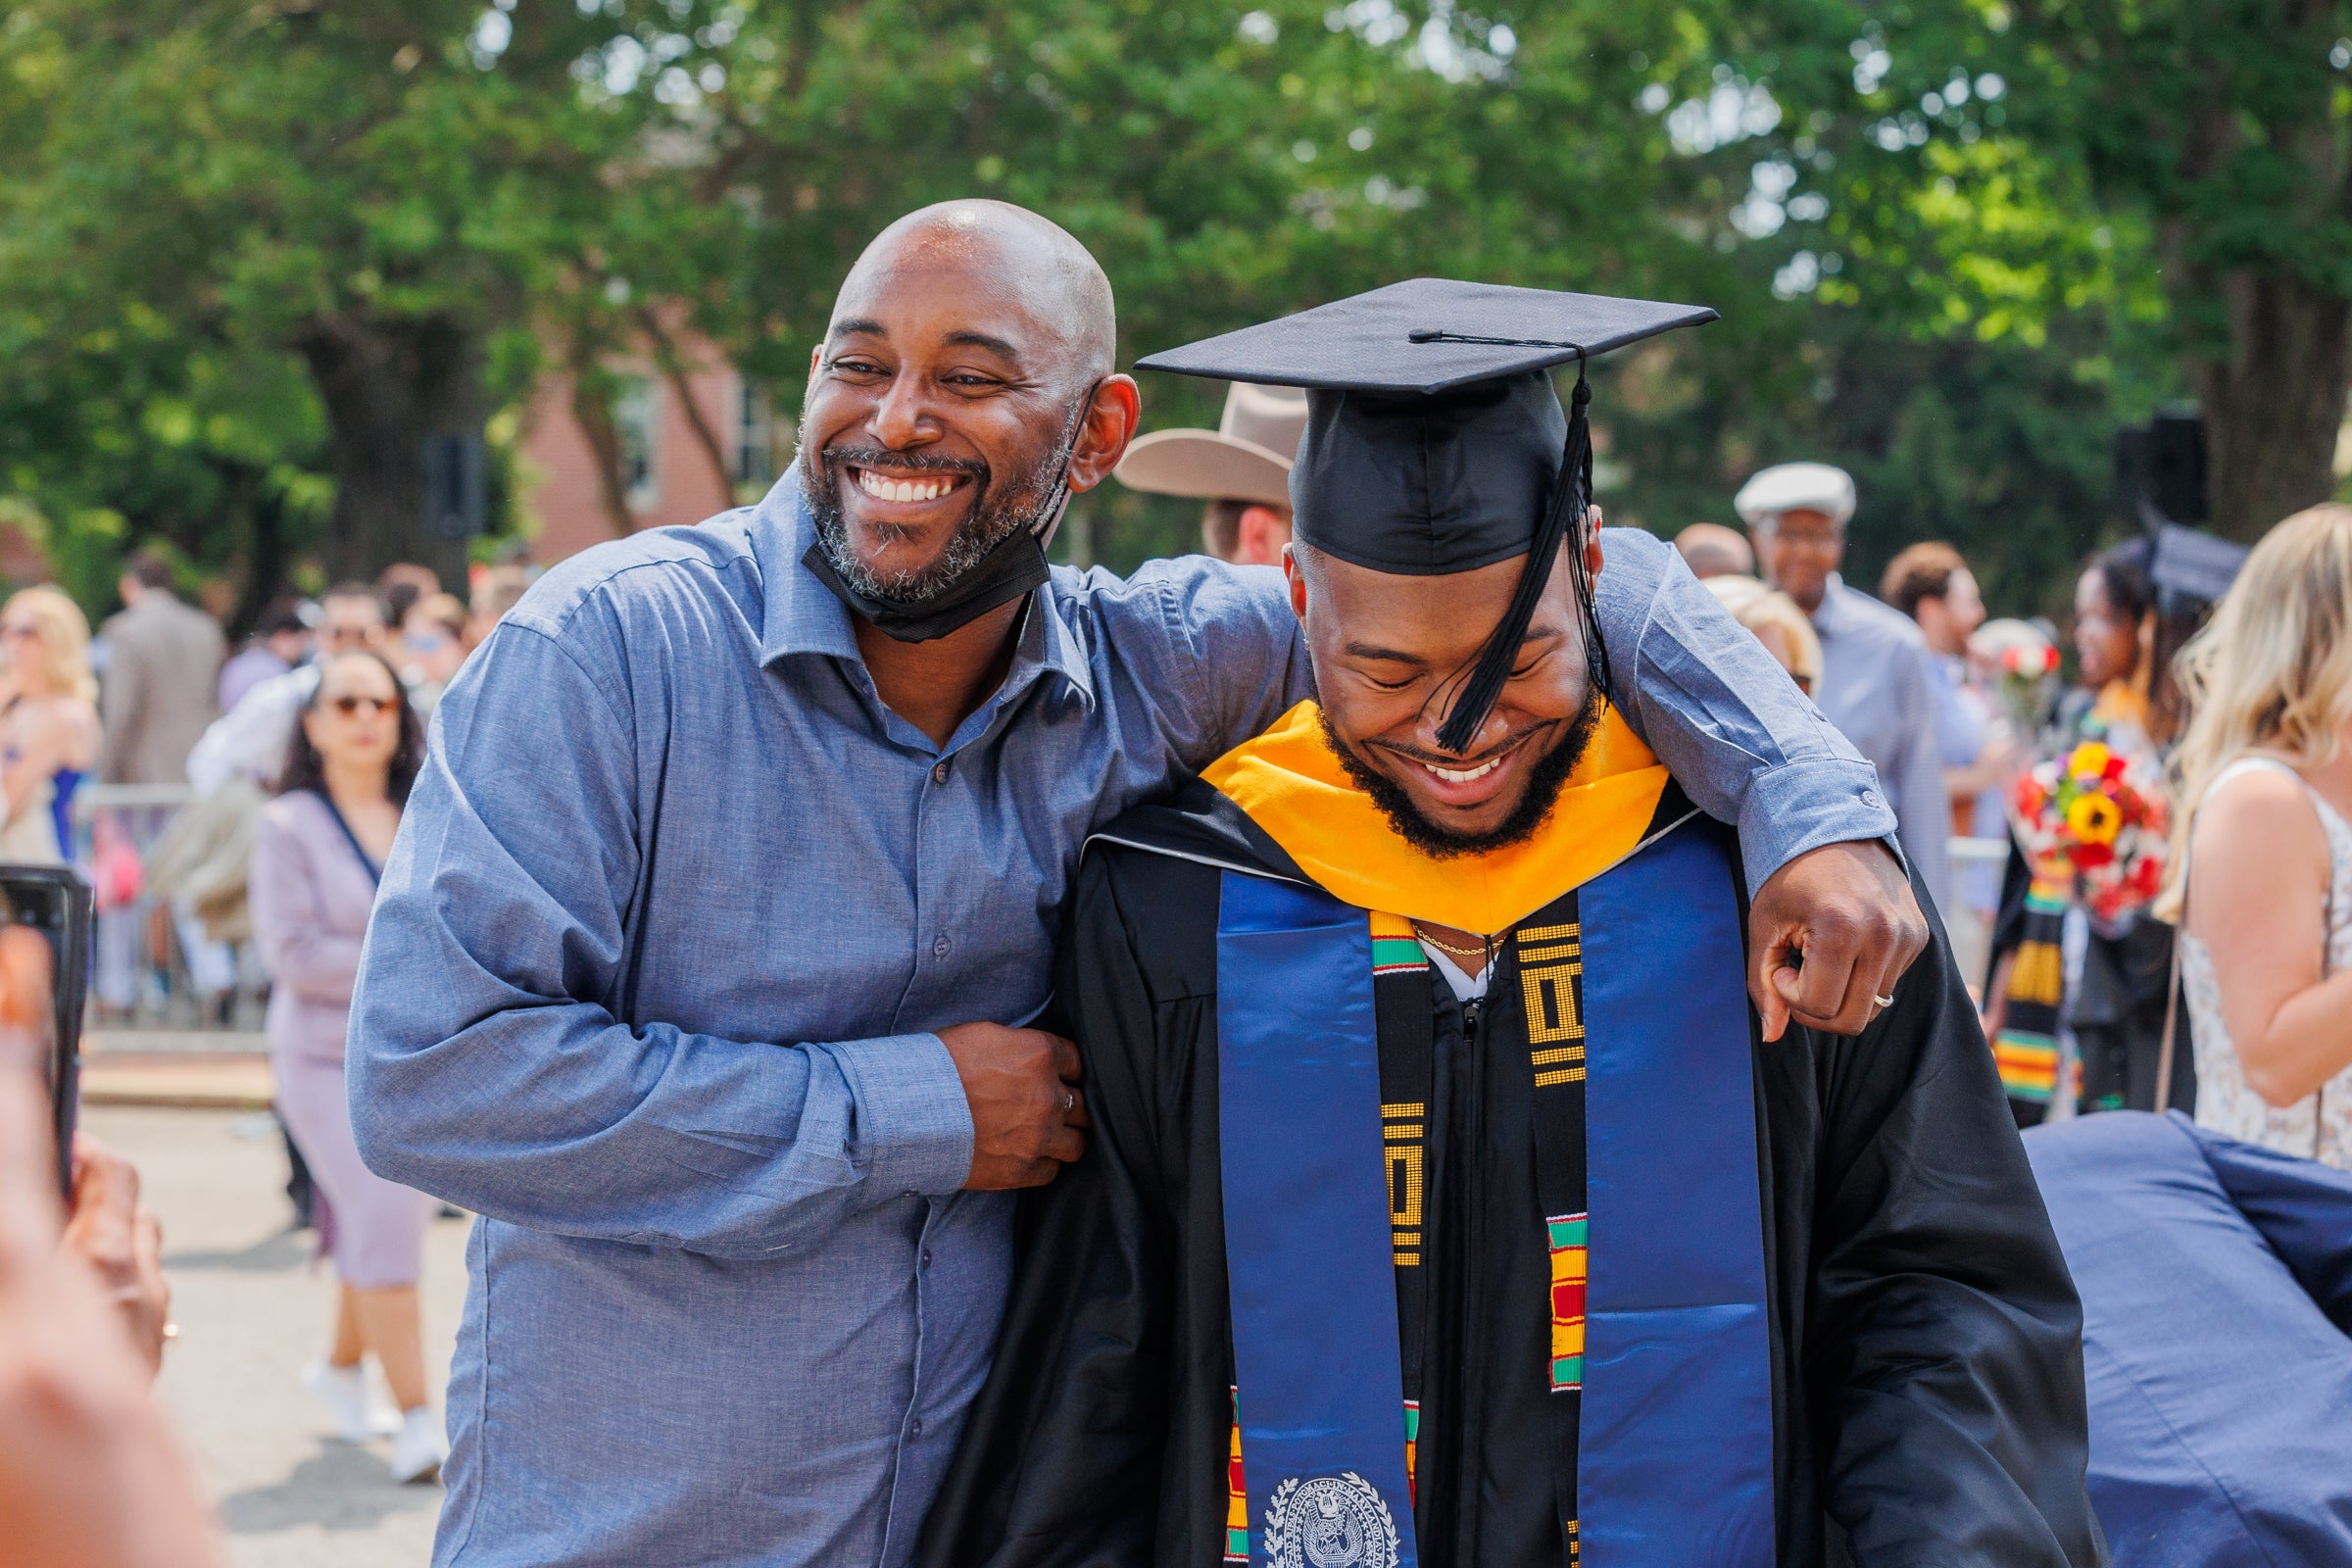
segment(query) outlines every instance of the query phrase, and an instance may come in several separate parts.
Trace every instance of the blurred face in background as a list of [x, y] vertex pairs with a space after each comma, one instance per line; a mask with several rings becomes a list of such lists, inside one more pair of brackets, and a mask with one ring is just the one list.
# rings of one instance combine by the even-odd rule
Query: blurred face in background
[[411, 612], [402, 629], [401, 649], [404, 664], [412, 669], [415, 678], [437, 683], [446, 683], [464, 662], [466, 651], [460, 635], [466, 612], [452, 596], [435, 596], [419, 602]]
[[1936, 652], [1956, 658], [1966, 654], [1969, 636], [1984, 622], [1986, 611], [1972, 573], [1964, 569], [1952, 572], [1941, 597], [1921, 598], [1918, 605], [1917, 622], [1927, 643]]
[[276, 657], [290, 666], [301, 662], [309, 652], [309, 638], [306, 632], [297, 628], [289, 628], [270, 634], [265, 641], [267, 647]]
[[1830, 574], [1838, 568], [1845, 540], [1844, 527], [1825, 514], [1807, 509], [1794, 509], [1761, 522], [1753, 528], [1753, 543], [1766, 580], [1795, 601], [1808, 615], [1817, 612], [1824, 598]]
[[379, 650], [384, 640], [385, 628], [381, 607], [373, 596], [336, 595], [323, 600], [318, 634], [318, 651], [323, 658], [351, 652]]
[[377, 657], [369, 654], [327, 655], [323, 664], [316, 701], [301, 716], [307, 735], [329, 770], [388, 770], [400, 739], [398, 686], [392, 673]]
[[87, 696], [89, 687], [88, 625], [74, 602], [55, 587], [37, 586], [18, 591], [0, 607], [0, 652], [13, 691], [29, 698]]
[[2075, 599], [2076, 622], [2074, 638], [2082, 685], [2095, 688], [2132, 675], [2137, 665], [2140, 640], [2137, 622], [2124, 616], [2112, 603], [2103, 572], [2094, 566], [2080, 577]]

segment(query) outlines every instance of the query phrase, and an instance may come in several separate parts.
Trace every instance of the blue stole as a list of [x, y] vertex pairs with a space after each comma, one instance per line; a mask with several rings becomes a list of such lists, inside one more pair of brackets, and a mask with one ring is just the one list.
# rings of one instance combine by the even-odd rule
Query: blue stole
[[[1775, 1552], [1771, 1377], [1750, 1034], [1740, 911], [1723, 838], [1705, 829], [1669, 832], [1582, 887], [1590, 1259], [1578, 1485], [1579, 1537], [1592, 1561], [1705, 1562], [1713, 1568], [1767, 1568]], [[1302, 1498], [1315, 1501], [1326, 1533], [1318, 1559], [1384, 1568], [1416, 1563], [1400, 1417], [1402, 1396], [1367, 912], [1314, 888], [1228, 871], [1223, 877], [1217, 952], [1222, 1180], [1240, 1424], [1253, 1563], [1295, 1563]], [[1360, 1556], [1332, 1555], [1386, 1525], [1395, 1534]], [[1548, 1367], [1534, 1364], [1525, 1374], [1543, 1388]]]

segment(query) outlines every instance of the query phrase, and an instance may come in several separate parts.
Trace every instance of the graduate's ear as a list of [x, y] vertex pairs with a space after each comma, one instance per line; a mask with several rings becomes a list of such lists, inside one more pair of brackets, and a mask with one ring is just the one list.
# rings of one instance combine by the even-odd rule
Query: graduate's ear
[[1585, 544], [1587, 578], [1597, 577], [1603, 568], [1604, 557], [1599, 533], [1604, 525], [1602, 510], [1596, 504], [1590, 509], [1590, 522]]
[[1295, 546], [1285, 545], [1283, 553], [1282, 563], [1288, 588], [1291, 605], [1297, 617], [1304, 622], [1307, 595], [1303, 571], [1297, 557]]

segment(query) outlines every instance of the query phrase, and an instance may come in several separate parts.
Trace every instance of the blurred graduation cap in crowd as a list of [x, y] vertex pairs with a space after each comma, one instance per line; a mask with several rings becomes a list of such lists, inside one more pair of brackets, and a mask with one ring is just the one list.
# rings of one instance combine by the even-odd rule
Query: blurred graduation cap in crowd
[[2158, 595], [2158, 613], [2169, 616], [2200, 613], [2226, 594], [2249, 555], [2249, 547], [2169, 521], [2156, 528], [2149, 573]]
[[2114, 445], [2116, 509], [2145, 530], [2152, 544], [2148, 572], [2158, 595], [2158, 612], [2166, 616], [2200, 615], [2226, 593], [2249, 554], [2247, 547], [2190, 527], [2207, 517], [2207, 466], [2201, 416], [2192, 406], [2160, 410], [2147, 424], [2119, 430]]
[[[1296, 540], [1360, 566], [1395, 574], [1450, 576], [1524, 555], [1527, 560], [1508, 609], [1477, 659], [1439, 735], [1440, 745], [1458, 754], [1468, 747], [1505, 681], [1562, 541], [1589, 511], [1592, 477], [1587, 360], [1674, 328], [1715, 319], [1706, 307], [1426, 278], [1413, 279], [1145, 358], [1137, 368], [1306, 390], [1307, 420], [1289, 482]], [[1606, 671], [1579, 552], [1569, 553], [1586, 607], [1588, 655], [1601, 683]], [[1573, 360], [1578, 382], [1565, 414], [1548, 371]]]

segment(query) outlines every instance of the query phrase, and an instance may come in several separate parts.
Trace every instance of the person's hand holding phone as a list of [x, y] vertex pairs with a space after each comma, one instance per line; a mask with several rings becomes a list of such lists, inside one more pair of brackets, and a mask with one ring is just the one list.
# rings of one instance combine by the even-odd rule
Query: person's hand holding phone
[[[81, 1254], [63, 1246], [64, 1218], [56, 1192], [47, 1102], [37, 1055], [13, 1020], [13, 1004], [0, 996], [0, 1568], [213, 1568], [218, 1563], [209, 1517], [196, 1484], [149, 1392], [150, 1371]], [[5, 928], [0, 928], [0, 986], [15, 974]]]
[[155, 1214], [139, 1201], [140, 1178], [136, 1167], [88, 1133], [76, 1133], [72, 1151], [73, 1185], [62, 1246], [88, 1265], [99, 1288], [120, 1312], [134, 1347], [152, 1372], [160, 1370], [169, 1324], [170, 1289], [161, 1266], [161, 1228]]

